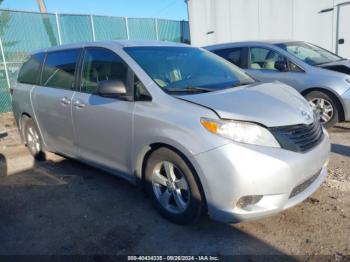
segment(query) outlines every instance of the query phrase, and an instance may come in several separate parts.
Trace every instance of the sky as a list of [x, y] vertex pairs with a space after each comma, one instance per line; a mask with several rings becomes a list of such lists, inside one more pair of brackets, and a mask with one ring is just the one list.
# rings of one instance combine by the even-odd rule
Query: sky
[[[162, 18], [178, 20], [187, 20], [187, 8], [184, 0], [44, 0], [48, 11], [49, 12], [85, 14], [94, 14], [114, 16], [141, 17], [145, 17]], [[0, 8], [11, 9], [37, 11], [39, 10], [36, 0], [4, 0]]]

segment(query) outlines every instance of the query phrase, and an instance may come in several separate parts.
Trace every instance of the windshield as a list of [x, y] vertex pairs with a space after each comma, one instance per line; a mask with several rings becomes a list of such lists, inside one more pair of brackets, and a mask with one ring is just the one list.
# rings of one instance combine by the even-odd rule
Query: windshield
[[342, 58], [324, 49], [308, 43], [302, 42], [294, 42], [290, 43], [284, 43], [276, 45], [278, 46], [310, 65], [318, 65], [342, 60]]
[[124, 49], [163, 90], [169, 92], [208, 92], [239, 85], [247, 84], [255, 82], [245, 72], [219, 57], [207, 51], [198, 48], [190, 47], [166, 47], [128, 47]]

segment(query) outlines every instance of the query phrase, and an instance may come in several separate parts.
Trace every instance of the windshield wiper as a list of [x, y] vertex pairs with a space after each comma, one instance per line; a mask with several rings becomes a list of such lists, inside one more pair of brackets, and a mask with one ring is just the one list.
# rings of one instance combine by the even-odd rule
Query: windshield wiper
[[255, 82], [240, 82], [236, 84], [231, 85], [233, 86], [231, 87], [235, 87], [247, 85], [254, 83]]
[[197, 87], [187, 86], [189, 87], [179, 88], [163, 88], [168, 92], [184, 92], [195, 93], [197, 92], [201, 93], [205, 92], [209, 92], [213, 91], [213, 89], [201, 87]]

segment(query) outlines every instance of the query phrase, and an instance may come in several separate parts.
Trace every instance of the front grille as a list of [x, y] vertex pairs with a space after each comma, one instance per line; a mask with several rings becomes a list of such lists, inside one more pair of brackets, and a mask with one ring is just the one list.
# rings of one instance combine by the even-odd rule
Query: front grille
[[321, 142], [324, 134], [321, 125], [319, 121], [315, 121], [309, 125], [304, 124], [287, 126], [275, 127], [270, 128], [271, 132], [280, 144], [282, 148], [296, 152], [303, 152], [307, 151], [311, 149]]
[[297, 195], [302, 192], [306, 189], [317, 179], [320, 174], [320, 171], [318, 172], [310, 178], [304, 182], [294, 188], [289, 197], [290, 198], [291, 198]]

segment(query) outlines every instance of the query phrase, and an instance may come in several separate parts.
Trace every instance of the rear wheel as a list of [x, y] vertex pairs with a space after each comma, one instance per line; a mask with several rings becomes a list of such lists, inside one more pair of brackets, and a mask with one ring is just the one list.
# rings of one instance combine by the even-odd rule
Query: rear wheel
[[45, 159], [45, 154], [43, 150], [42, 149], [42, 145], [43, 145], [41, 137], [37, 127], [34, 122], [31, 118], [25, 118], [24, 121], [23, 125], [24, 129], [24, 138], [29, 151], [34, 158], [39, 161], [44, 161]]
[[339, 112], [338, 110], [339, 106], [337, 102], [333, 97], [326, 93], [318, 91], [312, 91], [305, 96], [313, 110], [316, 111], [320, 118], [320, 122], [327, 128], [329, 128], [335, 125], [339, 120]]
[[146, 182], [146, 188], [147, 192], [151, 198], [154, 205], [160, 213], [163, 216], [173, 222], [179, 224], [188, 224], [196, 222], [200, 216], [203, 204], [202, 197], [195, 177], [196, 175], [183, 158], [173, 151], [167, 148], [160, 148], [153, 152], [150, 156], [147, 163], [145, 176]]

